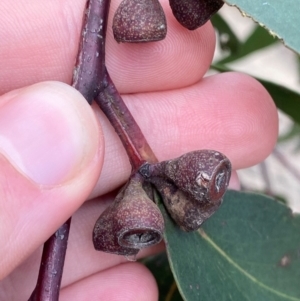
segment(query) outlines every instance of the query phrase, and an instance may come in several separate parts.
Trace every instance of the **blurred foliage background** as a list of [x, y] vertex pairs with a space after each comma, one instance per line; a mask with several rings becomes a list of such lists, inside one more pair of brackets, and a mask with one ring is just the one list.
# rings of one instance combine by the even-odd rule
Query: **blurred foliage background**
[[229, 70], [240, 71], [251, 75], [258, 79], [267, 89], [272, 96], [278, 108], [279, 116], [279, 137], [277, 145], [273, 153], [261, 164], [238, 172], [241, 182], [241, 190], [262, 192], [280, 199], [286, 201], [295, 212], [300, 212], [300, 113], [300, 59], [299, 55], [285, 47], [282, 42], [268, 33], [265, 29], [254, 23], [251, 19], [242, 16], [236, 8], [225, 5], [211, 20], [215, 28], [218, 41], [212, 68], [213, 70], [224, 71]]

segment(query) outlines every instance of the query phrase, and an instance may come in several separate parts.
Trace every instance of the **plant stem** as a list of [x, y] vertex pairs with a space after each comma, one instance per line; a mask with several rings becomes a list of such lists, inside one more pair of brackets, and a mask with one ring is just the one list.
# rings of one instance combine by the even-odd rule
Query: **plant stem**
[[105, 43], [107, 23], [108, 14], [109, 12], [110, 0], [91, 0], [87, 2], [87, 6], [85, 14], [83, 30], [82, 31], [82, 38], [79, 50], [80, 48], [76, 66], [74, 70], [72, 86], [82, 94], [90, 104], [94, 99], [98, 95], [99, 91], [103, 89], [106, 70], [105, 65]]
[[71, 218], [70, 218], [48, 239], [44, 246], [40, 268], [37, 284], [35, 289], [29, 299], [29, 301], [51, 301], [58, 300], [63, 268], [67, 246], [70, 226]]
[[[82, 39], [79, 48], [79, 54], [73, 76], [73, 82], [72, 86], [80, 92], [90, 104], [102, 88], [103, 90], [106, 70], [105, 65], [105, 42], [108, 14], [109, 12], [110, 0], [88, 0], [86, 6], [83, 29], [82, 32]], [[71, 220], [71, 218], [66, 222], [45, 242], [44, 246], [41, 264], [37, 284], [29, 300], [30, 301], [57, 301], [59, 297], [59, 293], [68, 238]]]
[[117, 90], [108, 73], [106, 75], [106, 86], [104, 90], [99, 93], [95, 100], [96, 102], [109, 120], [120, 138], [129, 157], [134, 172], [145, 162], [153, 163], [158, 162], [152, 150], [146, 140], [143, 134], [124, 102]]

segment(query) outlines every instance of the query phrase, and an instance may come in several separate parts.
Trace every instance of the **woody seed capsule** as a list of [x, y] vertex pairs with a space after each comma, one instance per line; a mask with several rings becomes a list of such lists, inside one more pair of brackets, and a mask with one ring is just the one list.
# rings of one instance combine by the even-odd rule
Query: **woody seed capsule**
[[142, 166], [139, 171], [147, 180], [154, 184], [160, 193], [164, 203], [168, 211], [177, 224], [185, 231], [192, 231], [198, 229], [202, 223], [214, 213], [218, 209], [222, 202], [222, 198], [227, 189], [231, 173], [231, 163], [222, 153], [212, 150], [200, 150], [185, 154], [178, 158], [153, 164], [147, 163]]
[[224, 4], [223, 0], [169, 0], [170, 6], [175, 17], [180, 24], [190, 30], [194, 30], [199, 27], [203, 25], [210, 19], [212, 15], [216, 13]]
[[165, 15], [161, 6], [158, 0], [123, 0], [115, 13], [113, 20], [113, 31], [115, 40], [119, 43], [122, 42], [136, 43], [143, 42], [148, 42], [161, 40], [165, 38], [167, 31], [167, 25]]
[[144, 179], [138, 174], [131, 177], [126, 185], [117, 196], [115, 200], [100, 216], [95, 225], [93, 233], [93, 241], [95, 249], [101, 251], [125, 256], [136, 255], [140, 249], [154, 245], [160, 242], [162, 238], [164, 226], [163, 218], [158, 208], [155, 204], [147, 195], [142, 186]]

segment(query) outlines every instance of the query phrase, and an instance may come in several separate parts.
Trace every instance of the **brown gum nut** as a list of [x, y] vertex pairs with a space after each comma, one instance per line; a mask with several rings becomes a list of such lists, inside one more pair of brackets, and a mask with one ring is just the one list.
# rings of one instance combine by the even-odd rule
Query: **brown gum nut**
[[140, 249], [157, 244], [161, 241], [164, 228], [164, 222], [161, 213], [156, 205], [147, 196], [142, 187], [141, 177], [133, 177], [118, 195], [114, 202], [100, 216], [95, 225], [93, 233], [93, 240], [95, 249], [97, 250], [120, 255], [136, 255]]
[[198, 150], [185, 154], [178, 158], [154, 164], [155, 165], [149, 165], [147, 173], [148, 171], [149, 180], [153, 182], [156, 177], [155, 183], [160, 179], [172, 182], [175, 186], [193, 199], [199, 202], [208, 202], [212, 203], [216, 202], [222, 198], [226, 191], [228, 186], [231, 174], [231, 164], [227, 157], [218, 151], [210, 150]]
[[193, 30], [205, 24], [211, 17], [215, 13], [223, 6], [224, 2], [221, 0], [169, 0], [170, 6], [175, 17], [180, 24], [190, 30]]
[[166, 181], [165, 182], [159, 181], [156, 186], [162, 197], [165, 206], [172, 218], [179, 227], [183, 230], [188, 232], [197, 230], [214, 212], [218, 209], [222, 202], [222, 198], [213, 203], [201, 203], [197, 202], [181, 190], [177, 189], [178, 188], [171, 183]]
[[167, 31], [167, 25], [165, 15], [161, 6], [158, 0], [123, 0], [115, 13], [113, 20], [113, 31], [115, 40], [119, 43], [122, 42], [136, 43], [143, 42], [159, 41], [165, 38]]

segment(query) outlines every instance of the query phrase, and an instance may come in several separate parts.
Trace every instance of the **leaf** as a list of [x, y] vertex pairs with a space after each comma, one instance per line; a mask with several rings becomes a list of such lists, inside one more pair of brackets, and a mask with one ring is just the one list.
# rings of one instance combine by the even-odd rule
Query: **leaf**
[[172, 221], [161, 204], [160, 204], [166, 223], [165, 238], [170, 264], [179, 289], [186, 301], [209, 301], [213, 300], [224, 301], [281, 301], [285, 300], [300, 301], [300, 217], [293, 215], [288, 207], [268, 197], [258, 194], [227, 191], [222, 206], [198, 231], [190, 233], [182, 232]]
[[[272, 97], [277, 107], [292, 118], [296, 122], [300, 125], [300, 94], [285, 87], [265, 80], [255, 77], [267, 90]], [[227, 72], [234, 71], [226, 66], [219, 64], [211, 65], [211, 68], [221, 72]]]
[[261, 79], [256, 78], [268, 91], [272, 97], [277, 107], [290, 116], [293, 120], [299, 124], [300, 124], [300, 94], [293, 91], [280, 85]]
[[299, 74], [300, 76], [300, 55], [298, 55], [297, 58], [298, 73], [298, 81], [299, 83], [300, 78]]
[[159, 301], [183, 301], [183, 300], [179, 292], [171, 270], [167, 256], [165, 252], [164, 252], [157, 255], [145, 258], [142, 261], [148, 268], [152, 273], [157, 281], [159, 292]]
[[[217, 13], [211, 18], [211, 22], [218, 32], [220, 37], [220, 43], [221, 49], [225, 50], [229, 50], [231, 55], [232, 55], [237, 53], [241, 43], [235, 34], [227, 23], [222, 17], [221, 15]], [[226, 39], [227, 40], [223, 41], [222, 36], [224, 37], [225, 35]]]
[[280, 136], [279, 137], [277, 142], [279, 143], [286, 142], [292, 140], [294, 141], [292, 143], [293, 147], [292, 149], [295, 153], [300, 151], [300, 125], [297, 123], [293, 123], [291, 128], [290, 128], [288, 132]]
[[278, 41], [277, 39], [272, 36], [263, 28], [259, 26], [256, 26], [245, 42], [240, 44], [238, 48], [235, 53], [225, 58], [218, 62], [218, 64], [225, 64], [236, 60], [244, 57], [254, 52], [262, 49], [273, 44]]
[[239, 9], [244, 16], [249, 16], [260, 25], [266, 28], [272, 34], [283, 40], [284, 44], [288, 47], [299, 53], [300, 53], [300, 47], [299, 30], [300, 26], [299, 9], [299, 1], [295, 0], [224, 0], [227, 4], [235, 6]]

